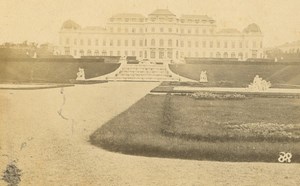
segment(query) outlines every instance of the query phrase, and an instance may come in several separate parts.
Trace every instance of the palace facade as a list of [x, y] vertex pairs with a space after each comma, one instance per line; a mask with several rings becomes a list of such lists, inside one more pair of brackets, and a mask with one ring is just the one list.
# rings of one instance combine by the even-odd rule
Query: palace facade
[[59, 50], [62, 55], [71, 55], [75, 57], [88, 56], [136, 56], [138, 60], [145, 60], [165, 62], [178, 62], [182, 61], [186, 58], [237, 58], [241, 60], [245, 60], [249, 58], [263, 58], [263, 35], [258, 25], [254, 24], [250, 24], [242, 31], [235, 29], [228, 29], [218, 30], [214, 19], [206, 15], [183, 15], [178, 17], [167, 9], [157, 9], [146, 17], [140, 14], [117, 14], [110, 17], [105, 28], [93, 26], [83, 28], [78, 24], [71, 20], [64, 22], [59, 33]]

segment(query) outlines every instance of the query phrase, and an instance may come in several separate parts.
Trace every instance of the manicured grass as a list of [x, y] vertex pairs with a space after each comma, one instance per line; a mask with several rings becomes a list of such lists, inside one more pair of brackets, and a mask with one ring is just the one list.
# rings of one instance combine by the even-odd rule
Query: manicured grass
[[[289, 152], [293, 154], [292, 162], [300, 162], [300, 142], [279, 137], [277, 138], [253, 140], [255, 136], [247, 138], [246, 134], [234, 139], [228, 137], [226, 132], [220, 126], [229, 122], [236, 124], [265, 121], [269, 123], [290, 124], [295, 124], [299, 123], [298, 113], [300, 104], [298, 99], [255, 98], [247, 100], [197, 100], [184, 96], [148, 95], [142, 99], [127, 110], [108, 122], [96, 131], [90, 137], [91, 143], [111, 151], [129, 154], [160, 157], [193, 159], [202, 160], [231, 161], [252, 161], [277, 162], [280, 151]], [[194, 138], [195, 135], [206, 135], [206, 139], [198, 138]], [[186, 134], [183, 138], [182, 133]]]
[[186, 64], [176, 64], [170, 65], [170, 69], [175, 73], [181, 76], [195, 80], [199, 81], [201, 71], [207, 71], [208, 81], [209, 86], [235, 87], [246, 87], [252, 82], [255, 75], [258, 75], [264, 79], [271, 82], [273, 88], [286, 87], [292, 87], [296, 85], [300, 85], [300, 74], [299, 76], [300, 65], [296, 63], [292, 65], [288, 64], [280, 63], [282, 64], [274, 63], [245, 63], [240, 62], [236, 63], [230, 63], [232, 64], [220, 63], [216, 64], [212, 63]]

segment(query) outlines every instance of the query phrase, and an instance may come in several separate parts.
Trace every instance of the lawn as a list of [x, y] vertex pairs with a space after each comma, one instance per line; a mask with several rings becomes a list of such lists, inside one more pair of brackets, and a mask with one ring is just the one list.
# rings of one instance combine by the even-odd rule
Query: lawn
[[177, 158], [203, 160], [250, 162], [252, 161], [261, 162], [276, 162], [281, 151], [293, 153], [292, 162], [300, 162], [299, 121], [298, 113], [300, 106], [300, 99], [255, 98], [242, 100], [195, 100], [189, 96], [163, 95], [147, 95], [127, 110], [105, 124], [90, 136], [91, 143], [111, 151], [128, 154], [159, 157]]

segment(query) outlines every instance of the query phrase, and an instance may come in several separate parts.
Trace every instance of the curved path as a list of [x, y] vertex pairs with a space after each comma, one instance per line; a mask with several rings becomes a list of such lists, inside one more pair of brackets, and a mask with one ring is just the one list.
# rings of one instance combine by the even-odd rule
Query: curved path
[[[0, 90], [0, 169], [1, 175], [9, 161], [15, 160], [22, 171], [21, 185], [119, 185], [211, 185], [300, 185], [300, 164], [245, 163], [229, 163], [155, 158], [141, 157], [112, 153], [90, 145], [88, 141], [89, 135], [107, 121], [128, 108], [155, 87], [159, 83], [105, 83], [93, 85], [79, 85], [72, 87], [60, 89], [28, 90]], [[0, 185], [5, 185], [4, 181], [0, 180]]]

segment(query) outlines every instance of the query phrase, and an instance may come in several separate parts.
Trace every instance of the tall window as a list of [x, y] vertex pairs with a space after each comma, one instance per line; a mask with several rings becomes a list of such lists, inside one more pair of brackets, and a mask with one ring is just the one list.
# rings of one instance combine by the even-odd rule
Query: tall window
[[213, 41], [210, 41], [210, 48], [213, 48]]
[[228, 53], [226, 51], [223, 55], [223, 58], [228, 58]]
[[113, 46], [113, 40], [110, 40], [110, 46]]
[[203, 41], [202, 44], [203, 48], [206, 48], [206, 41]]
[[69, 45], [69, 38], [66, 38], [66, 43], [65, 41], [66, 45]]
[[155, 39], [152, 39], [151, 42], [151, 46], [155, 46]]
[[188, 47], [191, 47], [191, 41], [188, 41]]
[[221, 53], [219, 52], [216, 53], [216, 58], [221, 58]]
[[162, 26], [160, 29], [160, 32], [164, 32], [164, 28]]
[[143, 46], [143, 40], [140, 40], [139, 45], [142, 46]]
[[168, 42], [168, 47], [172, 47], [172, 39], [169, 39]]
[[181, 45], [181, 47], [184, 47], [184, 41], [180, 41]]
[[97, 38], [95, 41], [95, 45], [98, 46], [99, 44], [99, 40]]
[[80, 56], [84, 56], [84, 51], [82, 50], [80, 50]]
[[88, 39], [88, 46], [92, 45], [91, 44], [91, 39]]
[[234, 52], [232, 53], [231, 54], [231, 58], [236, 58], [236, 56]]
[[143, 56], [143, 51], [140, 51], [139, 53], [139, 57], [142, 58]]
[[88, 56], [91, 56], [92, 54], [91, 50], [88, 50], [87, 53]]
[[103, 46], [106, 46], [106, 40], [103, 40]]
[[121, 40], [117, 40], [117, 46], [120, 46], [121, 44]]
[[236, 42], [232, 41], [232, 48], [235, 48], [235, 43]]
[[195, 47], [199, 48], [197, 47], [199, 47], [199, 42], [197, 41], [195, 41]]
[[159, 40], [159, 45], [160, 47], [164, 46], [164, 40], [162, 39]]
[[167, 30], [171, 33], [172, 32], [172, 28], [170, 28]]
[[239, 43], [239, 47], [242, 48], [243, 46], [243, 44], [241, 40]]
[[85, 44], [84, 43], [83, 39], [80, 39], [80, 44], [81, 46]]
[[77, 39], [74, 39], [74, 45], [77, 45]]
[[135, 46], [135, 40], [132, 40], [132, 46]]
[[151, 59], [155, 58], [155, 49], [151, 49], [150, 52], [150, 58], [153, 58]]
[[161, 49], [159, 51], [159, 59], [163, 59], [164, 57], [164, 51], [165, 50]]
[[253, 41], [253, 48], [256, 48], [256, 41]]
[[220, 41], [217, 41], [217, 48], [220, 48]]
[[172, 49], [168, 49], [167, 56], [170, 60], [171, 59], [173, 54]]
[[224, 41], [224, 48], [227, 48], [228, 46], [228, 45], [227, 41]]
[[94, 54], [95, 56], [99, 56], [99, 51], [97, 50], [95, 50]]
[[125, 40], [124, 43], [125, 46], [128, 46], [128, 40]]

